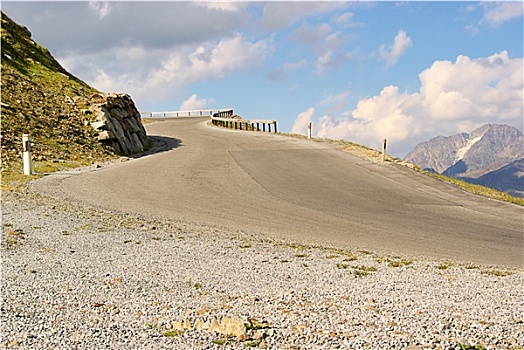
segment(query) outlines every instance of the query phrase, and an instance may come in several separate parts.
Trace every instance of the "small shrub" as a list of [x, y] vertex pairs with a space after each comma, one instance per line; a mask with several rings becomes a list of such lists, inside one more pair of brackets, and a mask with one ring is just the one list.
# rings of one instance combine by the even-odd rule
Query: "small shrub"
[[508, 276], [514, 274], [514, 273], [510, 271], [494, 270], [485, 270], [480, 272], [482, 273], [480, 274], [493, 275], [491, 276], [503, 277]]

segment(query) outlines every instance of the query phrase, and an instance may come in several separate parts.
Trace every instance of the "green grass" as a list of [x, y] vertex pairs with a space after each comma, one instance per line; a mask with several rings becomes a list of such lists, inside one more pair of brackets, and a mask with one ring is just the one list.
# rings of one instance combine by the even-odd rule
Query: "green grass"
[[353, 275], [356, 277], [361, 277], [369, 275], [369, 273], [374, 272], [378, 271], [377, 270], [375, 267], [362, 265], [357, 265], [359, 266], [352, 266], [353, 270]]
[[182, 335], [184, 332], [181, 330], [168, 330], [163, 333], [163, 336], [168, 337], [174, 337]]
[[499, 277], [503, 277], [508, 276], [513, 274], [515, 273], [510, 271], [496, 270], [484, 270], [480, 272], [482, 273], [480, 274], [496, 276]]
[[524, 207], [524, 198], [515, 197], [507, 193], [503, 192], [487, 187], [475, 184], [472, 184], [464, 181], [439, 174], [424, 171], [423, 173], [429, 176], [444, 182], [451, 184], [468, 192], [480, 195], [489, 198], [508, 202], [516, 204]]
[[449, 268], [449, 265], [447, 264], [439, 264], [441, 265], [437, 265], [436, 268], [439, 270], [445, 270]]

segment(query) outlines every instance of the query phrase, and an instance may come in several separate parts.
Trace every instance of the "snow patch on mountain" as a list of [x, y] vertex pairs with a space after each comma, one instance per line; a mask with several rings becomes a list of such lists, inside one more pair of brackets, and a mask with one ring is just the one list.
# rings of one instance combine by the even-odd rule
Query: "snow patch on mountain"
[[481, 136], [467, 140], [467, 144], [463, 147], [457, 150], [455, 161], [456, 162], [462, 159], [465, 155], [475, 143], [482, 139], [483, 135], [481, 135]]

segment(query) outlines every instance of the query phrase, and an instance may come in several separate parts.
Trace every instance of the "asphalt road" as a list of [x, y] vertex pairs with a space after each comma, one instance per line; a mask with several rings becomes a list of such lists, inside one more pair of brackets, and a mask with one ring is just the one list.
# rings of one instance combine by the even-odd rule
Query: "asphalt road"
[[459, 260], [467, 262], [522, 267], [524, 258], [524, 209], [518, 206], [472, 195], [396, 164], [375, 164], [323, 144], [266, 133], [227, 130], [207, 125], [208, 118], [182, 118], [166, 120], [146, 126], [149, 135], [160, 137], [170, 150], [78, 175], [57, 177], [61, 190], [69, 196], [109, 208], [134, 213], [145, 213], [160, 217], [228, 226], [310, 244], [323, 244], [336, 247], [365, 249], [378, 252]]

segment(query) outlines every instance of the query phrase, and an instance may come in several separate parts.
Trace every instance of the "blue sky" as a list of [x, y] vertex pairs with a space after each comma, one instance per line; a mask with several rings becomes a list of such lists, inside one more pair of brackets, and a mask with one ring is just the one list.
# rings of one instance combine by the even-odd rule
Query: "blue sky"
[[236, 114], [248, 119], [277, 119], [280, 131], [306, 134], [307, 123], [312, 122], [314, 136], [348, 140], [379, 149], [382, 138], [388, 138], [388, 152], [401, 158], [419, 143], [436, 136], [468, 132], [486, 123], [504, 123], [523, 130], [523, 2], [391, 2], [292, 1], [288, 2], [19, 2], [2, 1], [2, 10], [15, 21], [28, 27], [36, 41], [45, 46], [66, 69], [84, 81], [105, 92], [125, 92], [130, 94], [141, 111], [161, 111], [233, 107]]

